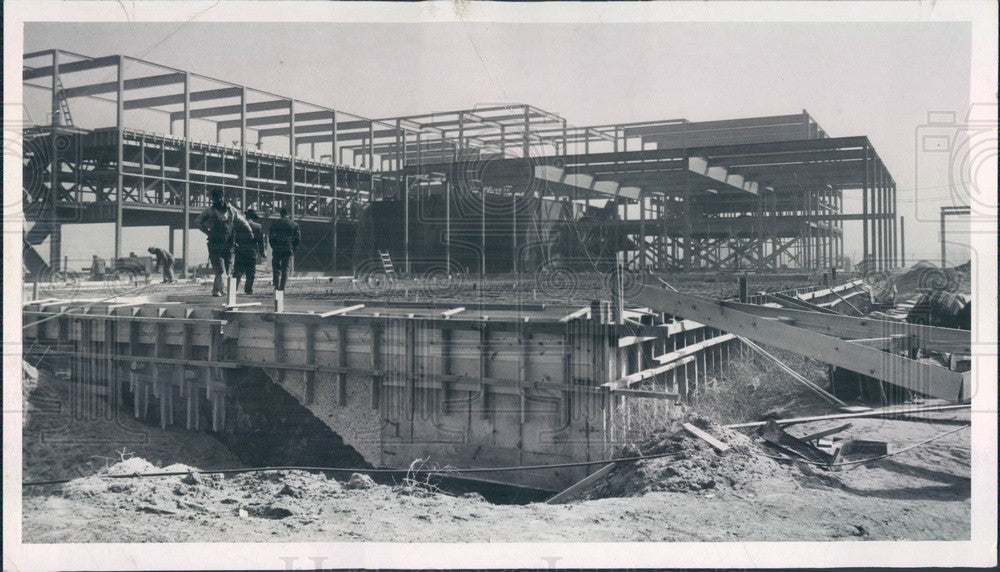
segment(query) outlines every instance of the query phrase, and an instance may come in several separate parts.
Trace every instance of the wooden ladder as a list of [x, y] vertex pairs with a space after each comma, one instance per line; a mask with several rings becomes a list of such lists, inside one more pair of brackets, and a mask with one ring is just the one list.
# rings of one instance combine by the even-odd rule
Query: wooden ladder
[[57, 74], [56, 80], [57, 84], [57, 97], [59, 104], [62, 117], [62, 124], [66, 126], [73, 127], [73, 122], [67, 98], [65, 97], [63, 84]]
[[393, 276], [397, 273], [395, 273], [392, 261], [388, 251], [384, 251], [378, 250], [384, 270], [387, 276]]

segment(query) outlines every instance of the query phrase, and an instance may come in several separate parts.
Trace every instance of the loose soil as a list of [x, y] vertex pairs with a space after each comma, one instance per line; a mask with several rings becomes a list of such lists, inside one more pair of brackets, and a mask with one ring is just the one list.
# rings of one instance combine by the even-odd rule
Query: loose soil
[[[476, 494], [450, 495], [415, 481], [381, 484], [360, 476], [284, 471], [229, 476], [198, 474], [113, 480], [110, 475], [234, 467], [242, 463], [209, 433], [162, 429], [123, 416], [119, 422], [130, 430], [123, 435], [108, 432], [109, 425], [84, 421], [74, 425], [75, 443], [44, 439], [53, 420], [33, 409], [26, 417], [24, 479], [78, 477], [66, 484], [24, 488], [22, 530], [26, 542], [187, 542], [336, 541], [453, 542], [457, 539], [487, 542], [572, 541], [715, 541], [969, 539], [970, 530], [970, 448], [968, 431], [962, 431], [900, 455], [847, 470], [804, 468], [775, 461], [751, 432], [732, 432], [700, 418], [692, 419], [733, 448], [724, 455], [673, 426], [656, 433], [638, 447], [642, 453], [671, 452], [677, 456], [620, 465], [607, 479], [578, 499], [562, 504], [495, 505]], [[968, 412], [924, 414], [935, 423], [913, 420], [855, 419], [841, 437], [879, 439], [902, 447], [955, 427], [954, 422], [968, 419]], [[841, 422], [796, 425], [788, 430], [800, 436]], [[140, 442], [132, 438], [139, 430], [147, 436]]]

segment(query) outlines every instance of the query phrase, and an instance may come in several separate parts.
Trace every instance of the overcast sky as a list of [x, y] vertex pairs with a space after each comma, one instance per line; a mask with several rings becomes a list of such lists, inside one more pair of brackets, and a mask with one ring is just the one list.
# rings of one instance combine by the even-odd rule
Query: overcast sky
[[[679, 118], [702, 120], [799, 113], [805, 108], [831, 136], [868, 135], [898, 183], [900, 214], [906, 217], [907, 257], [935, 257], [938, 250], [937, 207], [951, 203], [949, 160], [939, 155], [929, 159], [917, 150], [917, 134], [929, 111], [956, 111], [961, 121], [969, 107], [971, 27], [962, 23], [822, 24], [670, 24], [262, 24], [30, 23], [25, 25], [25, 51], [60, 48], [93, 56], [125, 54], [370, 117], [383, 117], [471, 107], [482, 103], [525, 102], [563, 115], [573, 125]], [[848, 226], [847, 254], [860, 248], [859, 228]]]

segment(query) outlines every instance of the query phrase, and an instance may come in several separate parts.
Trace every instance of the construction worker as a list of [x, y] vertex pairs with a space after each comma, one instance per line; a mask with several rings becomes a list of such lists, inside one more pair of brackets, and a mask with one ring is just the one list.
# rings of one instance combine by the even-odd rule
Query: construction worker
[[149, 247], [147, 251], [155, 257], [154, 272], [158, 271], [162, 265], [163, 283], [174, 283], [173, 271], [174, 257], [170, 252], [156, 247]]
[[92, 259], [92, 265], [90, 271], [92, 280], [102, 280], [105, 278], [105, 274], [107, 270], [107, 262], [102, 258], [100, 258], [95, 254]]
[[228, 276], [232, 261], [234, 228], [238, 227], [252, 234], [252, 229], [244, 217], [233, 207], [226, 202], [223, 190], [219, 188], [212, 188], [211, 195], [213, 204], [202, 213], [196, 220], [196, 225], [207, 237], [209, 261], [214, 273], [212, 296], [223, 297], [225, 289], [225, 282], [224, 275]]
[[235, 254], [233, 270], [233, 275], [236, 280], [236, 285], [238, 289], [241, 278], [245, 275], [245, 294], [252, 294], [257, 262], [265, 258], [262, 226], [259, 224], [260, 218], [252, 207], [245, 211], [245, 218], [247, 219], [252, 232], [248, 232], [240, 227], [234, 228], [234, 248]]
[[301, 239], [300, 231], [298, 225], [288, 218], [287, 208], [279, 208], [280, 218], [270, 225], [269, 234], [269, 243], [272, 249], [272, 259], [273, 281], [275, 290], [284, 290], [290, 264], [293, 254], [298, 247]]

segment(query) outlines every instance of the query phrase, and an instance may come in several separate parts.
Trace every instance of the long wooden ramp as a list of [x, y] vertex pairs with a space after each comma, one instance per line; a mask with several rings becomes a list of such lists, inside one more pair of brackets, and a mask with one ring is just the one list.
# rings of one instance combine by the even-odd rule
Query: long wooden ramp
[[961, 401], [969, 396], [969, 373], [957, 373], [941, 367], [921, 362], [807, 329], [731, 308], [717, 301], [679, 293], [656, 287], [644, 286], [630, 301], [656, 310], [697, 321], [711, 327], [745, 337], [756, 342], [796, 353], [927, 395], [952, 401]]

